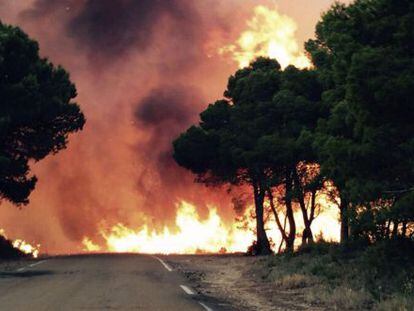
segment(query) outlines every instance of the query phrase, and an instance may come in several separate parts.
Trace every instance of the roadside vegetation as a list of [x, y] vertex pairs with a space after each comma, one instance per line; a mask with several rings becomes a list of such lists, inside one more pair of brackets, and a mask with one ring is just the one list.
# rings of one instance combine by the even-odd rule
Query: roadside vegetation
[[[281, 253], [268, 258], [265, 267], [260, 266], [265, 279], [284, 289], [306, 289], [306, 299], [316, 305], [331, 306], [335, 310], [362, 309], [391, 310], [413, 310], [414, 284], [414, 77], [414, 2], [410, 0], [357, 0], [349, 5], [336, 3], [323, 15], [315, 30], [315, 38], [306, 42], [305, 47], [313, 64], [312, 68], [301, 69], [290, 66], [283, 69], [275, 59], [259, 58], [230, 77], [223, 98], [211, 104], [200, 115], [200, 121], [178, 137], [174, 143], [174, 157], [177, 163], [196, 174], [196, 181], [211, 186], [242, 187], [251, 191], [245, 203], [254, 205], [257, 239], [251, 250], [252, 254], [266, 255], [272, 252], [265, 228], [266, 220], [275, 221], [282, 237], [282, 244], [273, 250]], [[311, 223], [324, 208], [317, 203], [322, 194], [339, 209], [341, 230], [340, 243], [317, 242]], [[301, 217], [304, 228], [299, 230], [297, 217]]]
[[[199, 123], [191, 127], [174, 141], [174, 157], [177, 163], [196, 174], [196, 181], [211, 186], [243, 187], [251, 190], [251, 201], [255, 207], [257, 241], [253, 253], [265, 255], [272, 253], [265, 228], [266, 215], [271, 214], [280, 231], [284, 250], [293, 252], [300, 236], [302, 246], [314, 243], [315, 235], [312, 231], [312, 222], [322, 209], [316, 198], [323, 194], [340, 210], [341, 243], [345, 244], [354, 241], [374, 243], [392, 239], [414, 239], [414, 131], [414, 56], [412, 23], [414, 19], [414, 2], [407, 0], [358, 0], [349, 5], [335, 3], [316, 26], [315, 38], [306, 42], [305, 47], [313, 63], [313, 68], [301, 69], [290, 66], [282, 68], [276, 60], [260, 57], [230, 77], [223, 98], [211, 104], [200, 115]], [[305, 228], [298, 230], [294, 213], [300, 214]]]
[[327, 307], [333, 310], [414, 310], [414, 263], [412, 259], [414, 255], [414, 242], [407, 239], [382, 241], [370, 246], [354, 243], [346, 246], [320, 241], [312, 245], [304, 246], [294, 253], [284, 253], [269, 257], [260, 267], [258, 272], [264, 280], [273, 283], [278, 290], [295, 291], [308, 303], [314, 306]]

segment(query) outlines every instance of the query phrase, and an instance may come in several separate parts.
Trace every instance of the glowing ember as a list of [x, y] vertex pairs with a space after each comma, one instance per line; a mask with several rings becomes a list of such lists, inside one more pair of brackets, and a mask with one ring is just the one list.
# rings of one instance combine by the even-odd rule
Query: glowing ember
[[101, 250], [101, 247], [98, 245], [97, 245], [92, 241], [88, 238], [85, 237], [82, 241], [82, 243], [84, 246], [85, 250], [87, 250], [91, 252], [97, 252]]
[[[175, 223], [177, 228], [174, 232], [166, 226], [161, 232], [151, 231], [146, 224], [139, 231], [129, 228], [122, 224], [115, 225], [108, 231], [100, 231], [107, 245], [102, 248], [87, 237], [83, 239], [84, 251], [99, 251], [103, 249], [110, 252], [125, 252], [175, 254], [211, 253], [238, 252], [245, 252], [255, 239], [254, 229], [256, 221], [250, 217], [252, 209], [247, 209], [244, 214], [247, 224], [243, 226], [236, 222], [228, 226], [224, 223], [218, 214], [216, 208], [210, 207], [208, 217], [204, 220], [200, 219], [195, 206], [183, 201], [178, 207]], [[314, 233], [323, 232], [325, 238], [332, 240], [339, 240], [339, 227], [337, 221], [337, 213], [335, 209], [329, 208], [326, 213], [321, 214], [314, 222]], [[266, 227], [270, 238], [277, 244], [281, 238], [274, 220], [270, 217]], [[302, 225], [298, 223], [298, 230]], [[300, 219], [300, 213], [296, 219]]]
[[[38, 258], [40, 248], [40, 244], [34, 246], [25, 241], [21, 239], [16, 239], [12, 241], [11, 240], [12, 246], [17, 249], [18, 249], [24, 253], [30, 255], [34, 258]], [[2, 236], [6, 239], [8, 239], [5, 230], [0, 228], [0, 236]]]
[[219, 49], [219, 54], [230, 54], [234, 60], [238, 62], [240, 67], [247, 67], [251, 61], [260, 56], [266, 56], [272, 58], [277, 59], [283, 68], [291, 64], [299, 68], [310, 67], [310, 61], [300, 50], [295, 37], [297, 26], [294, 20], [287, 16], [279, 14], [276, 10], [272, 10], [264, 6], [257, 6], [254, 11], [254, 17], [247, 22], [247, 29], [240, 36], [235, 44], [231, 44]]
[[30, 255], [34, 258], [37, 258], [39, 254], [39, 250], [40, 246], [41, 245], [33, 246], [25, 241], [20, 239], [17, 239], [12, 242], [13, 247], [18, 249], [24, 253]]

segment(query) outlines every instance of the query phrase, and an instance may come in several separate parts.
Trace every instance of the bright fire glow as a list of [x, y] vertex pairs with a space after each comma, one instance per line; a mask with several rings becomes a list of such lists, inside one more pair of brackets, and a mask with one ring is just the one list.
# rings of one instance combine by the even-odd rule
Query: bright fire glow
[[[34, 246], [25, 241], [21, 239], [16, 239], [12, 241], [11, 242], [13, 247], [20, 250], [21, 251], [26, 254], [30, 255], [34, 258], [37, 258], [39, 254], [40, 248], [40, 244]], [[4, 237], [6, 239], [8, 239], [6, 233], [4, 229], [0, 229], [0, 235]]]
[[33, 246], [25, 241], [20, 239], [17, 239], [12, 242], [13, 247], [18, 249], [24, 253], [30, 255], [34, 258], [37, 258], [39, 254], [39, 250], [40, 246], [41, 245]]
[[[245, 251], [254, 239], [254, 235], [252, 231], [238, 228], [237, 224], [227, 227], [220, 218], [215, 208], [210, 208], [208, 218], [204, 220], [201, 220], [194, 206], [186, 202], [181, 202], [178, 208], [176, 219], [177, 230], [173, 233], [167, 226], [159, 233], [155, 231], [150, 231], [146, 225], [140, 230], [136, 231], [126, 227], [122, 224], [118, 224], [111, 229], [110, 232], [101, 232], [101, 234], [106, 241], [106, 251], [115, 252], [165, 253], [163, 254], [174, 253], [178, 254], [191, 253], [209, 253], [226, 251], [230, 252]], [[86, 251], [96, 251], [101, 250], [90, 239], [85, 238], [83, 242]]]
[[[105, 241], [105, 247], [99, 246], [87, 237], [83, 239], [84, 250], [95, 252], [102, 250], [112, 252], [136, 252], [153, 254], [157, 253], [168, 254], [181, 254], [239, 252], [245, 252], [255, 239], [254, 229], [256, 221], [250, 217], [251, 209], [246, 209], [245, 215], [247, 220], [247, 226], [242, 226], [237, 222], [227, 226], [222, 220], [214, 207], [210, 207], [208, 217], [204, 220], [200, 218], [195, 206], [183, 201], [179, 204], [175, 221], [177, 229], [173, 230], [165, 226], [160, 233], [149, 229], [147, 225], [138, 230], [131, 229], [122, 224], [115, 225], [108, 231], [101, 230], [101, 235]], [[337, 241], [339, 234], [336, 210], [332, 208], [315, 219], [313, 226], [315, 236], [323, 231], [323, 237], [329, 240]], [[276, 245], [280, 242], [281, 237], [274, 220], [270, 218], [266, 227], [269, 236]], [[298, 212], [298, 233], [301, 231], [300, 216]]]
[[279, 13], [264, 6], [257, 6], [254, 10], [254, 14], [253, 18], [247, 21], [247, 28], [239, 37], [235, 44], [231, 44], [219, 49], [219, 54], [226, 55], [231, 55], [234, 60], [237, 61], [241, 68], [248, 66], [251, 61], [260, 56], [265, 56], [276, 59], [281, 65], [283, 69], [289, 65], [294, 65], [299, 68], [310, 67], [310, 61], [300, 49], [295, 37], [297, 26], [294, 20], [288, 16]]
[[85, 237], [82, 241], [83, 246], [84, 244], [84, 249], [93, 252], [97, 252], [101, 250], [101, 247], [93, 242], [89, 238]]

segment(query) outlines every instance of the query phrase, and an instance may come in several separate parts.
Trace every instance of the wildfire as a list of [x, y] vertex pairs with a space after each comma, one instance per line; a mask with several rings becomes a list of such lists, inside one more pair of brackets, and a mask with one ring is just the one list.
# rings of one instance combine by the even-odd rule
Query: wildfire
[[33, 246], [25, 241], [20, 239], [17, 239], [12, 242], [13, 247], [18, 249], [24, 253], [30, 255], [34, 258], [37, 258], [39, 254], [39, 250], [40, 246], [41, 245]]
[[[25, 241], [21, 239], [16, 239], [12, 241], [11, 242], [12, 246], [17, 249], [18, 249], [24, 253], [30, 255], [34, 258], [37, 258], [39, 254], [40, 248], [40, 244], [34, 246]], [[8, 239], [4, 229], [0, 229], [0, 236], [4, 237], [4, 239]]]
[[101, 247], [93, 242], [89, 238], [85, 237], [82, 241], [83, 246], [84, 244], [84, 249], [88, 251], [95, 252], [97, 252], [101, 250]]
[[[122, 224], [117, 224], [108, 232], [101, 231], [102, 236], [106, 242], [106, 250], [113, 252], [161, 253], [166, 254], [174, 253], [178, 254], [199, 253], [213, 253], [226, 251], [230, 252], [245, 251], [254, 239], [254, 235], [252, 231], [239, 228], [236, 223], [229, 227], [225, 225], [218, 214], [216, 208], [210, 208], [207, 219], [201, 220], [196, 210], [196, 207], [186, 202], [181, 202], [178, 209], [175, 221], [177, 229], [174, 233], [167, 227], [163, 228], [162, 232], [150, 231], [146, 225], [140, 230], [136, 231], [127, 227]], [[84, 238], [83, 243], [86, 251], [95, 251], [100, 250], [90, 239]]]
[[[187, 202], [182, 201], [178, 207], [175, 222], [177, 229], [173, 231], [165, 226], [161, 232], [149, 229], [147, 225], [136, 231], [122, 224], [115, 225], [109, 231], [101, 230], [100, 234], [107, 244], [103, 247], [96, 244], [86, 236], [83, 240], [84, 251], [131, 252], [153, 254], [181, 254], [239, 252], [245, 252], [255, 239], [254, 229], [255, 221], [251, 216], [251, 209], [246, 210], [243, 218], [247, 222], [242, 226], [238, 221], [230, 225], [226, 225], [217, 212], [216, 208], [210, 206], [208, 217], [204, 220], [200, 218], [195, 206]], [[322, 232], [325, 238], [331, 240], [338, 240], [339, 230], [336, 209], [330, 209], [325, 213], [320, 215], [314, 222], [314, 234]], [[274, 219], [269, 219], [266, 227], [270, 239], [277, 244], [281, 238]], [[297, 229], [301, 227], [300, 222]]]
[[257, 6], [254, 10], [254, 14], [253, 18], [247, 21], [247, 30], [242, 32], [235, 44], [228, 45], [219, 49], [219, 54], [230, 54], [234, 60], [238, 62], [241, 68], [248, 66], [251, 61], [260, 56], [266, 56], [272, 58], [277, 59], [280, 64], [284, 68], [291, 64], [299, 68], [310, 67], [310, 61], [300, 49], [295, 37], [297, 26], [294, 20], [288, 16], [280, 14], [278, 11], [270, 9], [264, 6]]

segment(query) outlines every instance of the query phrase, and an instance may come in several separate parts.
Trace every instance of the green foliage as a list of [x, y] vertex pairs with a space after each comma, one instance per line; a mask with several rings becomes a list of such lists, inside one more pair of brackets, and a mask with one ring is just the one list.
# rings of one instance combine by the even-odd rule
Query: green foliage
[[414, 112], [412, 101], [414, 94], [414, 33], [412, 25], [414, 21], [414, 3], [409, 0], [357, 0], [349, 5], [335, 3], [316, 26], [316, 39], [310, 40], [304, 45], [311, 56], [324, 87], [323, 106], [330, 110], [328, 116], [320, 119], [313, 144], [317, 151], [322, 175], [331, 180], [339, 190], [343, 205], [344, 221], [351, 217], [352, 238], [363, 238], [374, 241], [401, 234], [407, 236], [409, 223], [413, 223], [413, 202], [410, 198], [414, 188]]
[[173, 142], [175, 160], [180, 165], [190, 170], [197, 175], [197, 181], [209, 184], [224, 184], [228, 183], [234, 185], [248, 184], [252, 186], [255, 200], [257, 223], [257, 241], [255, 253], [270, 253], [270, 248], [263, 222], [263, 203], [265, 194], [266, 174], [267, 164], [264, 160], [264, 156], [260, 147], [260, 138], [269, 133], [270, 118], [264, 112], [263, 107], [269, 106], [275, 93], [279, 90], [281, 78], [280, 66], [276, 61], [264, 58], [259, 58], [248, 67], [237, 71], [234, 76], [230, 76], [224, 99], [217, 101], [200, 114], [200, 121], [198, 126], [194, 126], [189, 129]]
[[312, 136], [308, 135], [316, 128], [317, 121], [322, 114], [322, 109], [319, 103], [321, 94], [321, 87], [315, 72], [310, 70], [300, 70], [292, 66], [286, 68], [282, 75], [282, 82], [280, 90], [275, 94], [271, 101], [263, 105], [261, 112], [262, 117], [261, 122], [266, 125], [266, 131], [259, 141], [259, 146], [263, 154], [268, 155], [268, 160], [274, 167], [295, 167], [300, 161], [312, 162], [315, 158], [312, 145]]
[[326, 13], [316, 27], [316, 39], [307, 42], [306, 47], [324, 83], [325, 89], [323, 96], [325, 105], [331, 108], [331, 114], [327, 119], [320, 122], [320, 133], [317, 145], [320, 151], [322, 170], [356, 203], [365, 203], [384, 197], [387, 192], [411, 188], [414, 183], [413, 156], [414, 125], [412, 121], [414, 116], [412, 101], [414, 94], [414, 56], [412, 23], [414, 19], [414, 3], [409, 0], [392, 1], [388, 0], [358, 0], [350, 5], [336, 4]]
[[[177, 163], [197, 174], [197, 180], [209, 184], [218, 184], [229, 183], [235, 185], [248, 184], [252, 186], [255, 200], [257, 219], [263, 218], [263, 206], [264, 198], [272, 187], [276, 187], [285, 182], [286, 175], [291, 175], [289, 187], [294, 189], [285, 195], [290, 199], [302, 199], [299, 193], [315, 190], [320, 184], [314, 177], [310, 178], [306, 169], [296, 169], [300, 164], [313, 163], [316, 159], [313, 146], [313, 132], [316, 127], [318, 119], [327, 112], [320, 104], [322, 87], [314, 70], [300, 70], [291, 66], [282, 71], [277, 61], [266, 58], [259, 58], [247, 67], [239, 70], [229, 78], [227, 89], [224, 93], [225, 99], [217, 101], [200, 114], [200, 125], [191, 127], [174, 142], [174, 157]], [[296, 179], [303, 181], [304, 185], [293, 184], [293, 174], [299, 175]], [[258, 224], [258, 230], [265, 237], [264, 224]], [[294, 223], [292, 227], [293, 239], [295, 234]], [[289, 206], [291, 214], [293, 218], [292, 206]], [[304, 222], [310, 225], [311, 219]], [[289, 246], [293, 246], [292, 240]], [[257, 245], [260, 249], [260, 241]]]
[[[306, 295], [314, 303], [323, 303], [341, 310], [358, 309], [375, 309], [380, 305], [384, 306], [389, 304], [406, 305], [412, 298], [414, 294], [414, 263], [412, 259], [414, 255], [414, 241], [407, 239], [396, 239], [398, 240], [383, 241], [376, 244], [363, 247], [359, 245], [348, 245], [347, 247], [322, 241], [302, 247], [295, 253], [286, 253], [273, 256], [268, 259], [264, 266], [260, 267], [265, 279], [285, 289], [303, 287]], [[353, 297], [358, 301], [352, 302], [339, 299], [340, 293], [348, 297]]]
[[[315, 198], [319, 189], [332, 182], [335, 188], [330, 192], [341, 212], [341, 239], [346, 242], [349, 235], [365, 244], [397, 237], [414, 237], [414, 109], [412, 103], [414, 95], [414, 3], [410, 0], [357, 0], [349, 5], [336, 3], [322, 17], [316, 28], [316, 38], [308, 41], [305, 46], [314, 64], [314, 69], [299, 70], [291, 65], [282, 71], [278, 62], [265, 58], [259, 58], [247, 67], [239, 70], [229, 78], [225, 98], [209, 106], [200, 116], [200, 123], [180, 136], [174, 144], [176, 162], [197, 174], [199, 181], [216, 184], [229, 183], [235, 185], [248, 184], [253, 186], [257, 214], [262, 210], [265, 196], [273, 203], [272, 189], [278, 189], [277, 204], [284, 204], [290, 232], [286, 232], [277, 217], [276, 205], [271, 206], [287, 247], [293, 249], [296, 228], [292, 204], [299, 205], [305, 227], [302, 236], [302, 243], [313, 240], [311, 225], [315, 215]], [[305, 199], [314, 203], [310, 210], [306, 207]]]
[[360, 259], [361, 271], [363, 274], [365, 282], [365, 286], [377, 299], [381, 299], [385, 296], [397, 293], [405, 294], [408, 297], [414, 295], [414, 288], [412, 285], [414, 281], [414, 265], [413, 261], [414, 255], [414, 241], [407, 239], [398, 239], [394, 240], [384, 241], [379, 242], [374, 246], [368, 248], [363, 254]]
[[62, 67], [55, 67], [46, 59], [40, 58], [38, 52], [38, 44], [18, 28], [5, 25], [0, 23], [0, 167], [0, 197], [7, 199], [16, 204], [26, 204], [30, 193], [35, 187], [36, 177], [29, 175], [29, 160], [39, 161], [51, 153], [55, 153], [66, 147], [68, 134], [82, 129], [85, 120], [78, 105], [70, 100], [77, 96], [75, 86], [70, 82], [68, 73]]

